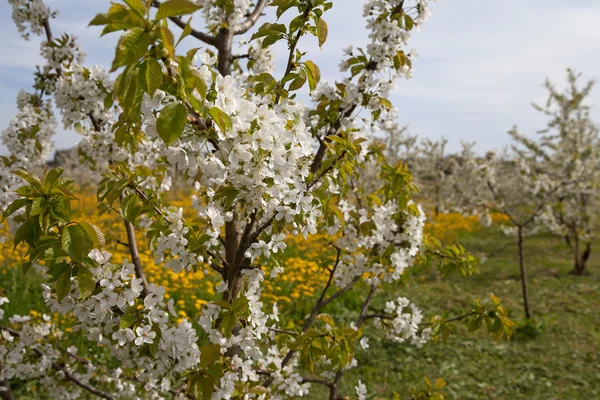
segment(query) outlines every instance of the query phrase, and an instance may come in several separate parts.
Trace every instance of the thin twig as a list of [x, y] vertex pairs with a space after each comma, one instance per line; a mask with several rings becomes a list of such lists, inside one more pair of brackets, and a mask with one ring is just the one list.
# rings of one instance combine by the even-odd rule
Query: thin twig
[[234, 35], [240, 35], [245, 33], [253, 27], [261, 16], [264, 9], [268, 2], [267, 0], [259, 0], [254, 9], [248, 16], [246, 20], [237, 26], [233, 31]]

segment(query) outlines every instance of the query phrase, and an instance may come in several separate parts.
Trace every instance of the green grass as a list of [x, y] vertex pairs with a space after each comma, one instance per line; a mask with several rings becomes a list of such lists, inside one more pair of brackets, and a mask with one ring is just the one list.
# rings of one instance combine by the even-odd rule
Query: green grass
[[[510, 341], [493, 339], [481, 333], [471, 336], [463, 332], [444, 343], [429, 343], [421, 349], [371, 340], [371, 349], [356, 353], [362, 368], [347, 374], [345, 393], [351, 394], [358, 379], [366, 383], [372, 399], [389, 399], [394, 391], [409, 399], [408, 389], [419, 384], [425, 374], [433, 379], [441, 377], [447, 382], [446, 393], [449, 399], [600, 399], [600, 253], [593, 254], [589, 262], [590, 275], [578, 277], [567, 274], [572, 268], [569, 250], [560, 239], [545, 235], [526, 238], [525, 254], [530, 286], [530, 295], [538, 336], [533, 338], [519, 331]], [[456, 314], [467, 307], [471, 298], [485, 299], [491, 291], [511, 310], [511, 319], [522, 323], [524, 316], [515, 245], [486, 260], [480, 267], [480, 274], [466, 278], [442, 278], [432, 273], [422, 281], [408, 284], [387, 294], [390, 299], [400, 295], [407, 297], [421, 307], [427, 315], [451, 310]], [[474, 254], [491, 253], [512, 241], [497, 230], [491, 229], [460, 236], [459, 241]], [[600, 250], [600, 242], [595, 248]]]
[[[600, 242], [594, 244], [599, 253], [593, 253], [588, 266], [590, 274], [582, 277], [569, 275], [571, 264], [570, 254], [565, 244], [558, 238], [542, 235], [526, 239], [525, 246], [532, 307], [536, 323], [539, 327], [539, 336], [532, 338], [517, 333], [510, 341], [493, 339], [481, 332], [471, 336], [463, 332], [443, 343], [430, 343], [419, 349], [405, 345], [376, 340], [375, 332], [367, 329], [366, 334], [371, 337], [369, 351], [357, 350], [359, 368], [349, 371], [343, 381], [342, 394], [353, 395], [358, 378], [368, 385], [369, 399], [390, 399], [395, 391], [407, 400], [409, 389], [420, 384], [424, 375], [434, 379], [441, 377], [447, 382], [445, 394], [450, 399], [600, 399]], [[404, 296], [414, 302], [429, 316], [447, 311], [456, 316], [469, 307], [471, 298], [487, 299], [490, 292], [496, 294], [511, 311], [511, 317], [518, 322], [523, 320], [522, 304], [516, 250], [514, 246], [507, 248], [481, 265], [479, 274], [465, 278], [457, 277], [441, 278], [434, 271], [418, 275], [419, 279], [389, 290], [381, 301]], [[30, 308], [43, 309], [37, 273], [22, 279], [19, 270], [0, 277], [0, 286], [4, 287], [14, 301], [6, 305], [7, 314], [26, 313]], [[459, 241], [473, 254], [492, 253], [512, 241], [495, 228], [461, 235]], [[349, 293], [327, 311], [345, 320], [353, 320], [361, 299]], [[314, 387], [311, 399], [326, 398], [320, 387]]]

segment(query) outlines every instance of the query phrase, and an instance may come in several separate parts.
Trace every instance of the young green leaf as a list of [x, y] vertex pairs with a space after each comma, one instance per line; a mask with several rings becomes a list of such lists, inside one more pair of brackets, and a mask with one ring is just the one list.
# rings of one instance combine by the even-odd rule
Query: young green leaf
[[94, 242], [83, 227], [79, 224], [73, 224], [65, 227], [62, 232], [62, 236], [61, 240], [62, 248], [69, 256], [76, 260], [81, 260], [88, 255], [88, 253], [94, 248]]
[[62, 272], [58, 277], [56, 281], [55, 289], [59, 302], [69, 293], [71, 286], [71, 280], [70, 282], [71, 274], [71, 268], [69, 267]]
[[162, 109], [157, 120], [156, 128], [159, 135], [168, 147], [169, 146], [182, 135], [187, 119], [187, 111], [184, 105], [177, 103], [170, 103]]
[[77, 276], [77, 280], [78, 288], [80, 293], [80, 297], [84, 299], [90, 296], [93, 292], [96, 286], [96, 282], [92, 273], [89, 268], [84, 267], [80, 266], [78, 270]]
[[191, 25], [192, 17], [190, 17], [187, 22], [180, 36], [175, 45], [176, 47], [185, 37], [189, 36], [192, 31]]
[[114, 59], [111, 68], [111, 73], [120, 67], [135, 63], [145, 54], [150, 43], [150, 35], [142, 28], [134, 28], [125, 32], [121, 37], [117, 45]]
[[105, 245], [105, 239], [103, 234], [99, 228], [95, 225], [91, 223], [87, 222], [81, 222], [79, 226], [83, 227], [87, 234], [92, 240], [95, 248], [103, 248]]
[[320, 80], [321, 76], [320, 70], [317, 65], [313, 62], [309, 60], [304, 63], [309, 85], [310, 92], [315, 90]]
[[159, 62], [153, 58], [147, 58], [142, 64], [140, 68], [140, 77], [143, 83], [144, 89], [150, 96], [153, 96], [155, 92], [163, 82], [163, 72]]
[[231, 121], [230, 117], [217, 107], [213, 107], [209, 109], [209, 113], [212, 118], [219, 127], [222, 132], [226, 132], [227, 130], [231, 129], [232, 125], [232, 121]]
[[317, 28], [317, 34], [319, 43], [319, 47], [322, 47], [325, 42], [326, 42], [328, 35], [328, 26], [324, 19], [320, 18], [317, 22], [316, 24]]
[[168, 0], [160, 5], [156, 15], [156, 20], [164, 19], [170, 17], [179, 16], [183, 15], [190, 14], [200, 9], [202, 7], [189, 0]]

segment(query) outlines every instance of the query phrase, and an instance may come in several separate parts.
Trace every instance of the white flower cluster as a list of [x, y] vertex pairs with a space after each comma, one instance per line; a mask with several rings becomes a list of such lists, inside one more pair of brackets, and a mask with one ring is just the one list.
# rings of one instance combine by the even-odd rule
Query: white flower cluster
[[[298, 217], [303, 220], [294, 228], [303, 234], [316, 233], [316, 220], [321, 213], [311, 194], [306, 191], [306, 179], [309, 174], [309, 160], [312, 153], [312, 136], [300, 118], [301, 109], [294, 104], [286, 102], [276, 107], [269, 107], [270, 98], [259, 98], [251, 96], [237, 84], [233, 77], [217, 75], [214, 85], [217, 96], [213, 104], [208, 103], [207, 107], [216, 106], [232, 120], [231, 128], [223, 130], [215, 125], [219, 138], [218, 148], [214, 148], [212, 143], [191, 131], [185, 131], [177, 142], [168, 147], [164, 146], [159, 152], [166, 155], [170, 165], [190, 176], [199, 177], [199, 186], [206, 189], [205, 195], [211, 199], [221, 190], [225, 189], [237, 191], [236, 200], [245, 202], [249, 208], [261, 210], [265, 220], [274, 216], [279, 220], [294, 221]], [[157, 102], [145, 100], [144, 111], [144, 121], [147, 126], [146, 131], [150, 138], [157, 138], [156, 127], [156, 116], [147, 110], [159, 108]], [[218, 206], [205, 211], [213, 226], [214, 239], [221, 221], [228, 218]], [[197, 70], [210, 88], [213, 83], [208, 67], [204, 65]], [[268, 243], [271, 249], [277, 243]], [[213, 62], [204, 56], [203, 61]], [[171, 99], [165, 98], [163, 102]]]
[[[31, 167], [32, 165], [42, 165], [50, 154], [53, 148], [52, 138], [57, 127], [57, 123], [51, 111], [51, 106], [49, 101], [41, 104], [32, 104], [31, 101], [40, 102], [35, 96], [29, 96], [23, 91], [19, 94], [18, 109], [18, 113], [10, 122], [8, 127], [2, 131], [2, 141], [10, 153], [18, 156], [18, 161], [21, 167]], [[29, 99], [29, 101], [23, 101], [23, 99]]]
[[[84, 300], [80, 300], [76, 278], [73, 278], [69, 294], [59, 302], [53, 294], [51, 288], [44, 284], [44, 297], [51, 310], [62, 314], [71, 313], [80, 323], [74, 328], [86, 333], [88, 339], [96, 342], [108, 348], [112, 357], [116, 357], [124, 367], [135, 370], [137, 379], [146, 383], [146, 389], [154, 387], [171, 374], [187, 370], [195, 366], [199, 361], [200, 353], [197, 343], [198, 337], [190, 322], [184, 320], [176, 325], [169, 325], [169, 311], [174, 317], [173, 301], [165, 302], [164, 296], [165, 288], [151, 283], [141, 308], [137, 308], [137, 301], [142, 291], [141, 279], [135, 278], [134, 266], [126, 261], [120, 266], [109, 263], [110, 254], [93, 250], [89, 255], [100, 265], [93, 272], [100, 286], [100, 291]], [[132, 324], [122, 323], [127, 314], [125, 310], [133, 310], [138, 317]], [[152, 345], [155, 353], [142, 352], [143, 346]]]
[[[272, 345], [260, 361], [259, 365], [261, 369], [270, 371], [270, 376], [273, 380], [271, 385], [272, 391], [272, 398], [278, 400], [282, 400], [290, 398], [308, 396], [311, 384], [302, 381], [302, 376], [297, 372], [298, 362], [298, 358], [297, 354], [293, 356], [291, 360], [283, 367], [283, 361], [288, 352], [288, 348], [279, 349], [276, 345]], [[272, 338], [273, 342], [276, 336], [272, 333]]]
[[52, 139], [56, 130], [57, 123], [51, 109], [50, 101], [41, 103], [38, 97], [31, 95], [22, 90], [18, 96], [17, 101], [18, 113], [9, 123], [8, 127], [1, 132], [2, 142], [13, 157], [0, 163], [0, 211], [2, 211], [17, 198], [15, 191], [22, 184], [22, 180], [13, 173], [18, 170], [38, 167], [44, 165], [53, 148]]
[[[54, 398], [77, 399], [83, 395], [83, 390], [77, 386], [65, 386], [62, 382], [65, 378], [64, 371], [53, 370], [53, 365], [57, 365], [62, 355], [51, 343], [63, 338], [63, 332], [59, 330], [52, 324], [50, 315], [42, 315], [43, 322], [33, 323], [29, 316], [12, 315], [9, 319], [10, 326], [18, 326], [18, 330], [13, 329], [9, 330], [0, 328], [1, 333], [0, 340], [0, 382], [12, 379], [30, 380], [39, 379], [48, 393]], [[88, 383], [97, 369], [90, 363], [86, 363], [83, 371], [79, 369], [73, 369], [66, 363], [63, 368], [81, 382]], [[69, 355], [75, 355], [77, 348], [67, 349]], [[0, 297], [0, 307], [9, 300], [4, 297]], [[0, 321], [3, 317], [4, 311], [0, 308]], [[4, 390], [0, 386], [0, 391]]]
[[[400, 279], [405, 269], [412, 266], [414, 258], [418, 252], [422, 243], [425, 215], [420, 206], [417, 207], [419, 215], [415, 216], [408, 212], [400, 211], [398, 205], [391, 201], [383, 205], [374, 207], [371, 215], [366, 209], [353, 206], [342, 200], [339, 207], [346, 221], [342, 230], [342, 236], [335, 242], [338, 247], [344, 249], [345, 253], [342, 257], [334, 278], [337, 285], [341, 287], [348, 285], [355, 277], [362, 276], [366, 273], [365, 278], [371, 285], [377, 284], [381, 281], [390, 282]], [[390, 256], [391, 270], [385, 265], [371, 260], [385, 253], [390, 245], [395, 245], [394, 249]], [[361, 232], [361, 227], [370, 224], [373, 228], [370, 233]], [[329, 234], [333, 235], [339, 232], [339, 226], [335, 226], [329, 229]], [[358, 221], [352, 221], [351, 212], [356, 212], [360, 216]], [[398, 224], [399, 217], [405, 221], [401, 225]]]
[[202, 8], [201, 12], [206, 22], [207, 26], [219, 25], [225, 22], [233, 29], [235, 29], [237, 25], [244, 21], [247, 15], [252, 11], [251, 7], [255, 2], [251, 0], [231, 0], [231, 10], [226, 11], [219, 0], [195, 0], [196, 4], [200, 5]]
[[[322, 82], [312, 96], [315, 101], [325, 98], [330, 101], [341, 100], [339, 129], [349, 131], [353, 129], [363, 134], [355, 133], [357, 137], [363, 136], [373, 123], [368, 117], [356, 118], [354, 111], [359, 104], [372, 113], [379, 113], [378, 124], [391, 125], [396, 117], [396, 110], [382, 106], [381, 98], [386, 98], [397, 85], [396, 80], [403, 76], [409, 79], [412, 75], [412, 62], [417, 56], [416, 50], [406, 51], [405, 48], [413, 30], [404, 22], [404, 18], [392, 18], [395, 11], [398, 16], [397, 7], [403, 7], [402, 15], [413, 18], [416, 27], [425, 22], [429, 15], [428, 0], [417, 0], [409, 2], [400, 0], [369, 0], [364, 4], [363, 14], [367, 19], [367, 26], [370, 42], [365, 53], [360, 49], [354, 49], [352, 45], [344, 49], [346, 57], [340, 64], [340, 72], [351, 70], [357, 59], [362, 54], [368, 55], [368, 63], [361, 72], [360, 79], [356, 82], [350, 77], [339, 82], [344, 88], [343, 92], [335, 85]], [[410, 16], [408, 10], [417, 10], [416, 15]], [[335, 134], [335, 131], [325, 131], [322, 135]], [[399, 58], [403, 63], [397, 66]], [[363, 125], [359, 126], [359, 121], [363, 121]]]
[[273, 73], [273, 67], [274, 61], [270, 50], [268, 47], [262, 48], [262, 38], [256, 40], [249, 46], [248, 51], [249, 61], [248, 65], [252, 72], [257, 75], [263, 73]]
[[358, 399], [359, 400], [366, 400], [367, 393], [367, 389], [365, 385], [359, 380], [357, 385], [355, 388]]
[[40, 35], [44, 33], [44, 21], [51, 16], [56, 16], [55, 12], [51, 14], [49, 8], [44, 4], [42, 0], [7, 0], [12, 6], [12, 18], [19, 31], [24, 39], [29, 40], [30, 32], [36, 35]]
[[282, 361], [284, 357], [276, 345], [270, 346], [265, 353], [262, 346], [265, 340], [271, 340], [275, 338], [270, 334], [268, 325], [269, 321], [279, 321], [276, 303], [271, 313], [264, 313], [263, 304], [260, 300], [261, 283], [264, 279], [264, 272], [259, 269], [249, 269], [242, 272], [247, 278], [247, 287], [242, 297], [247, 301], [249, 314], [244, 325], [232, 332], [230, 337], [225, 337], [221, 331], [215, 328], [216, 322], [221, 316], [222, 309], [218, 304], [210, 303], [203, 309], [199, 324], [207, 334], [210, 341], [220, 346], [222, 355], [235, 347], [241, 351], [232, 357], [232, 369], [221, 378], [220, 384], [213, 395], [213, 399], [226, 399], [230, 397], [235, 389], [234, 382], [256, 382], [260, 379], [257, 369], [270, 370], [274, 366], [278, 369], [270, 375], [274, 378], [272, 387], [273, 393], [273, 399], [283, 399], [296, 396], [303, 396], [308, 394], [309, 384], [303, 383], [301, 376], [294, 372], [297, 360], [282, 368]]
[[189, 232], [189, 228], [184, 224], [183, 215], [183, 209], [180, 208], [176, 211], [165, 211], [164, 218], [170, 222], [170, 226], [166, 232], [161, 232], [153, 253], [155, 263], [160, 264], [166, 260], [165, 267], [171, 269], [177, 273], [183, 270], [191, 270], [194, 266], [204, 263], [203, 257], [188, 250], [188, 240], [186, 236]]
[[[363, 15], [367, 20], [367, 28], [370, 32], [369, 36], [371, 43], [367, 45], [367, 53], [377, 65], [377, 69], [390, 68], [394, 67], [393, 61], [399, 51], [403, 49], [408, 43], [411, 29], [408, 29], [403, 18], [391, 19], [393, 18], [379, 18], [384, 14], [392, 17], [397, 7], [403, 7], [403, 14], [412, 19], [406, 11], [410, 6], [405, 0], [369, 0], [363, 7]], [[419, 11], [413, 23], [418, 27], [424, 23], [428, 18], [430, 14], [428, 6], [428, 0], [419, 0], [415, 2], [418, 7]], [[401, 71], [406, 74], [410, 74], [410, 67], [407, 64]]]
[[56, 104], [63, 116], [63, 123], [66, 130], [71, 127], [76, 123], [80, 123], [84, 121], [89, 121], [90, 116], [94, 118], [102, 125], [111, 118], [109, 111], [105, 109], [104, 102], [107, 94], [114, 89], [114, 82], [106, 71], [99, 66], [95, 65], [89, 69], [77, 64], [72, 66], [71, 71], [65, 71], [59, 80], [56, 88], [55, 97]]
[[408, 341], [419, 348], [429, 340], [431, 336], [431, 329], [427, 328], [420, 330], [419, 327], [423, 319], [422, 311], [419, 309], [406, 298], [399, 297], [396, 302], [390, 301], [386, 302], [385, 313], [392, 318], [386, 321], [390, 323], [384, 325], [382, 319], [376, 319], [374, 323], [379, 328], [385, 329], [391, 327], [386, 332], [386, 339], [402, 343]]
[[84, 62], [85, 54], [77, 42], [75, 37], [65, 35], [60, 39], [49, 42], [43, 42], [41, 45], [41, 54], [47, 62], [46, 68], [53, 69], [57, 71], [70, 68], [71, 64], [80, 64]]

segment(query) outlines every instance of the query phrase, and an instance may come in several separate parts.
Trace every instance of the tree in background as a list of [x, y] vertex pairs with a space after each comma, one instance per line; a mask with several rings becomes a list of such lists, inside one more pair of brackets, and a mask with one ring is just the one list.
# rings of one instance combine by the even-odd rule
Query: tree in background
[[485, 158], [478, 158], [470, 151], [464, 151], [462, 167], [456, 171], [456, 176], [459, 181], [464, 179], [467, 184], [457, 191], [459, 204], [465, 210], [477, 210], [491, 223], [490, 213], [500, 213], [508, 217], [508, 225], [502, 226], [504, 233], [517, 238], [518, 254], [524, 309], [526, 317], [530, 319], [533, 315], [529, 299], [524, 247], [525, 238], [546, 228], [553, 221], [552, 206], [577, 179], [577, 176], [564, 177], [551, 174], [534, 154], [517, 147], [521, 142], [513, 130], [510, 134], [517, 139], [512, 152], [506, 151], [502, 154], [488, 153]]
[[573, 274], [580, 275], [584, 273], [587, 262], [591, 254], [591, 242], [598, 230], [598, 210], [600, 206], [600, 155], [597, 150], [600, 146], [600, 136], [597, 125], [590, 118], [590, 106], [585, 103], [594, 86], [594, 82], [590, 81], [580, 88], [577, 83], [581, 75], [570, 69], [567, 72], [567, 88], [562, 92], [558, 91], [552, 82], [546, 80], [545, 87], [548, 92], [548, 99], [544, 105], [534, 105], [536, 109], [548, 117], [547, 128], [540, 131], [540, 139], [535, 142], [515, 131], [512, 132], [513, 138], [531, 153], [530, 156], [538, 158], [546, 173], [558, 180], [574, 182], [562, 190], [551, 207], [553, 218], [547, 220], [547, 228], [553, 233], [563, 237], [573, 253]]
[[452, 193], [450, 176], [457, 160], [446, 153], [447, 140], [443, 136], [440, 140], [424, 139], [418, 140], [418, 136], [411, 134], [407, 126], [402, 126], [396, 123], [382, 125], [384, 136], [382, 141], [386, 146], [386, 155], [391, 162], [403, 161], [409, 165], [413, 178], [419, 189], [420, 197], [431, 203], [431, 207], [434, 215], [448, 212], [452, 206], [450, 200]]

